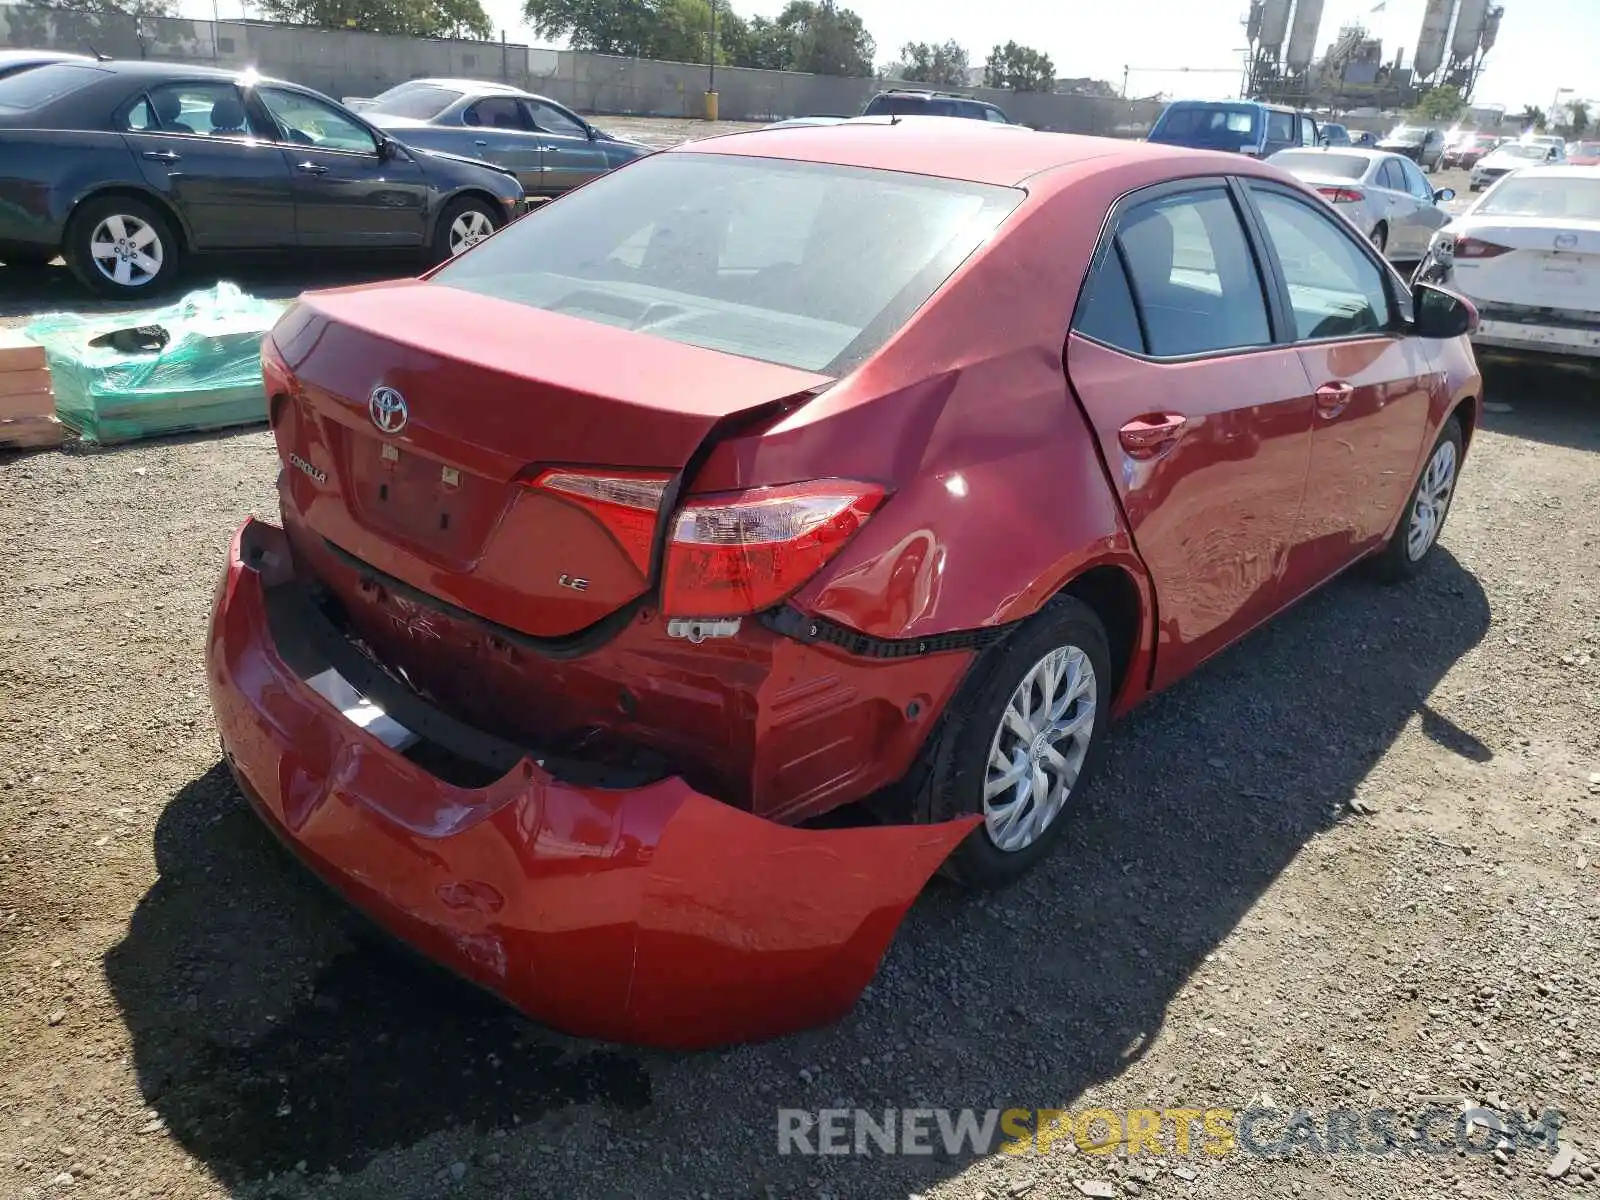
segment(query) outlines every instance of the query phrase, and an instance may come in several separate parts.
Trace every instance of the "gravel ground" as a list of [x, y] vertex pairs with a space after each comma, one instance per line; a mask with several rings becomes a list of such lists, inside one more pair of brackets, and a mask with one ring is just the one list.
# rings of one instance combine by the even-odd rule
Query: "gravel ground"
[[[1340, 580], [1124, 722], [1066, 844], [1046, 868], [1005, 895], [976, 901], [935, 883], [915, 906], [864, 1001], [837, 1027], [724, 1053], [670, 1055], [578, 1042], [536, 1027], [442, 974], [372, 940], [275, 848], [220, 769], [200, 668], [210, 590], [230, 533], [245, 513], [272, 514], [273, 446], [262, 432], [0, 459], [0, 714], [0, 1195], [203, 1198], [837, 1197], [1381, 1197], [1600, 1195], [1600, 888], [1600, 388], [1593, 377], [1499, 368], [1439, 556], [1422, 578], [1398, 589]], [[806, 1158], [776, 1154], [778, 1107], [1243, 1108], [1252, 1101], [1287, 1108], [1556, 1107], [1573, 1153], [1364, 1157], [1175, 1154], [1091, 1156], [1059, 1143], [1046, 1155]], [[13, 283], [0, 271], [0, 312], [72, 299], [64, 280]], [[290, 287], [270, 272], [251, 287]]]

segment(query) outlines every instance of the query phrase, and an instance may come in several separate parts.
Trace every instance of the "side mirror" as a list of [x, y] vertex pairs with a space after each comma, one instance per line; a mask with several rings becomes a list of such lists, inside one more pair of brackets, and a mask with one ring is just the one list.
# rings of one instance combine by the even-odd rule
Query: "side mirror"
[[1449, 202], [1456, 198], [1456, 191], [1452, 188], [1437, 189], [1434, 193], [1434, 201], [1436, 204]]
[[1417, 282], [1412, 289], [1415, 333], [1421, 337], [1433, 339], [1448, 339], [1470, 334], [1478, 328], [1479, 315], [1475, 306], [1464, 297], [1431, 284]]

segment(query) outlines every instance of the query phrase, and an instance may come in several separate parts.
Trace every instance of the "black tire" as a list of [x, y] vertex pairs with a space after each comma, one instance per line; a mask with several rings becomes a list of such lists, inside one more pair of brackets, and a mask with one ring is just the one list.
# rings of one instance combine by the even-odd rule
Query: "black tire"
[[[182, 249], [170, 219], [152, 204], [134, 197], [110, 196], [88, 200], [72, 215], [67, 228], [63, 255], [70, 269], [84, 286], [102, 296], [122, 300], [140, 298], [162, 292], [177, 279]], [[132, 245], [129, 252], [136, 251], [144, 258], [123, 261], [121, 253], [109, 257], [104, 251], [114, 243], [111, 236], [120, 228], [133, 236], [126, 241], [137, 243], [148, 229], [154, 240]], [[117, 275], [126, 273], [127, 282], [120, 282]], [[156, 270], [148, 269], [153, 260]]]
[[488, 235], [480, 234], [468, 244], [460, 244], [460, 232], [457, 228], [457, 222], [474, 223], [474, 217], [487, 221], [489, 232], [497, 231], [505, 222], [504, 214], [491, 202], [477, 197], [466, 196], [456, 199], [446, 206], [437, 223], [432, 250], [433, 259], [437, 262], [447, 261]]
[[[1458, 481], [1464, 446], [1462, 430], [1458, 419], [1453, 414], [1445, 423], [1426, 460], [1403, 510], [1395, 531], [1387, 544], [1371, 561], [1372, 573], [1383, 582], [1396, 583], [1412, 578], [1422, 570], [1433, 553], [1453, 502], [1455, 487]], [[1453, 458], [1449, 490], [1430, 534], [1420, 553], [1414, 553], [1410, 543], [1413, 520], [1421, 494], [1429, 480], [1430, 471], [1445, 444], [1452, 446]]]
[[1369, 240], [1381, 256], [1386, 256], [1388, 231], [1385, 223], [1380, 221], [1374, 228], [1369, 236]]
[[[1076, 598], [1060, 595], [1001, 643], [985, 650], [924, 749], [915, 786], [914, 809], [920, 820], [943, 821], [967, 815], [984, 815], [984, 794], [988, 767], [1006, 709], [1032, 669], [1058, 648], [1077, 647], [1093, 671], [1095, 700], [1091, 726], [1079, 769], [1059, 809], [1033, 841], [1020, 849], [1001, 849], [985, 824], [980, 824], [947, 859], [941, 871], [949, 878], [971, 889], [1000, 888], [1017, 880], [1047, 855], [1060, 837], [1098, 763], [1115, 688], [1107, 635], [1095, 612]], [[1068, 708], [1062, 719], [1082, 710], [1080, 699]]]

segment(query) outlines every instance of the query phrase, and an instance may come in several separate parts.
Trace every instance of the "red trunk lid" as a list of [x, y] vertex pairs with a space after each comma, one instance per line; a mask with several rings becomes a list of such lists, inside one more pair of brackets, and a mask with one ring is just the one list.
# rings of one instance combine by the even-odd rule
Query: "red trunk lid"
[[738, 357], [417, 280], [307, 295], [274, 329], [265, 356], [269, 377], [284, 368], [293, 375], [292, 402], [278, 405], [274, 425], [292, 504], [309, 528], [351, 556], [428, 594], [533, 637], [562, 637], [590, 626], [646, 591], [650, 579], [602, 522], [579, 504], [528, 486], [543, 467], [678, 475], [719, 422], [810, 391], [830, 381], [824, 376]]

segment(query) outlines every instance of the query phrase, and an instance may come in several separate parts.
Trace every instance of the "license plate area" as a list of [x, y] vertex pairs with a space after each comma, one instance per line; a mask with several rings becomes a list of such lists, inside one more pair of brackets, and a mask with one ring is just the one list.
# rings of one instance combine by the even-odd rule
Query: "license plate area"
[[351, 438], [349, 461], [353, 505], [366, 524], [436, 554], [463, 562], [477, 556], [504, 502], [500, 486], [463, 469], [390, 442], [357, 436]]
[[417, 743], [419, 737], [390, 716], [375, 702], [362, 694], [334, 668], [329, 667], [305, 681], [307, 686], [340, 712], [345, 719], [375, 737], [391, 750], [402, 752]]

